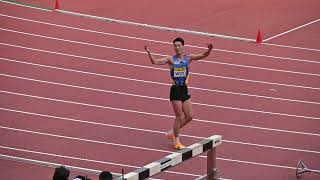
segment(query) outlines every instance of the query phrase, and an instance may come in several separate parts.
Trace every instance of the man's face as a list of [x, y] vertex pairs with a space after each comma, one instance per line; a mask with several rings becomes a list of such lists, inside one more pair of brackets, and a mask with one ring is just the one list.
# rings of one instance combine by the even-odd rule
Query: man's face
[[181, 54], [183, 51], [183, 46], [181, 42], [179, 41], [177, 41], [173, 43], [174, 49], [174, 50], [177, 54]]

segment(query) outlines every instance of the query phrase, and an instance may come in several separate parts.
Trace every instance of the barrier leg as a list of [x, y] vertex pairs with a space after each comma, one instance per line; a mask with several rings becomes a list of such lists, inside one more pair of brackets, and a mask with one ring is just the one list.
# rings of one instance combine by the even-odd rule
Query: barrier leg
[[297, 166], [296, 171], [296, 177], [299, 178], [303, 175], [301, 174], [308, 173], [306, 172], [311, 173], [309, 172], [320, 174], [320, 170], [309, 169], [302, 160], [300, 160]]
[[217, 176], [216, 161], [216, 148], [210, 148], [212, 149], [208, 150], [207, 155], [207, 179], [210, 180], [217, 180]]

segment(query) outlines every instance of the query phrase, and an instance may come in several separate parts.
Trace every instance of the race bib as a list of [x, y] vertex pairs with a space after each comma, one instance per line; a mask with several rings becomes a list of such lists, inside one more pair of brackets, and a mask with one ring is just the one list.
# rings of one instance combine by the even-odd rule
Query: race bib
[[182, 68], [174, 68], [174, 77], [186, 77], [186, 68], [184, 67]]

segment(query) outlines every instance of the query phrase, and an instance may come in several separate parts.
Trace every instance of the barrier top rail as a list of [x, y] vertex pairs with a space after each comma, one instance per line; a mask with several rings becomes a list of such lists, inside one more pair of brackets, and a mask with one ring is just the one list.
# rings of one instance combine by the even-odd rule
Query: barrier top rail
[[[215, 147], [221, 144], [222, 142], [222, 137], [219, 135], [214, 135], [212, 136], [192, 145], [189, 146], [183, 149], [168, 155], [163, 158], [153, 162], [125, 175], [124, 176], [119, 178], [119, 180], [140, 180], [148, 178], [158, 173], [176, 165], [191, 158], [195, 157], [207, 151], [215, 149]], [[208, 169], [208, 176], [215, 168], [215, 150], [214, 152], [214, 156], [210, 157], [208, 153], [207, 166], [211, 166]]]

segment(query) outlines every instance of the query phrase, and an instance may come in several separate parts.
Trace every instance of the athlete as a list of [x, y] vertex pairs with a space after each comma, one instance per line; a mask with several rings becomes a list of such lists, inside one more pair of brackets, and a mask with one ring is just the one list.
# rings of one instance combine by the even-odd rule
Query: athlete
[[166, 133], [167, 138], [173, 141], [173, 147], [176, 149], [183, 149], [185, 146], [181, 143], [179, 139], [180, 129], [186, 125], [191, 121], [193, 116], [192, 111], [192, 104], [190, 99], [191, 97], [188, 92], [188, 87], [189, 73], [190, 63], [195, 60], [199, 60], [205, 58], [210, 54], [213, 47], [212, 43], [207, 44], [208, 49], [204, 52], [200, 54], [192, 54], [188, 55], [184, 54], [184, 41], [181, 37], [176, 37], [173, 42], [173, 46], [175, 53], [175, 55], [162, 58], [156, 58], [151, 54], [149, 49], [147, 45], [145, 45], [145, 49], [149, 56], [149, 58], [152, 64], [161, 65], [168, 64], [172, 81], [172, 85], [170, 91], [170, 99], [175, 115], [175, 119], [174, 123], [173, 128]]

